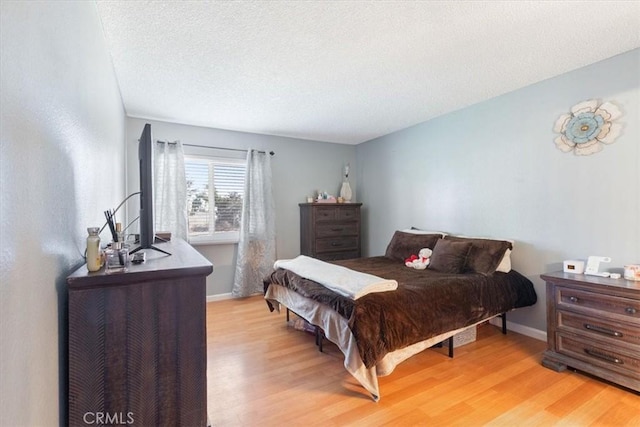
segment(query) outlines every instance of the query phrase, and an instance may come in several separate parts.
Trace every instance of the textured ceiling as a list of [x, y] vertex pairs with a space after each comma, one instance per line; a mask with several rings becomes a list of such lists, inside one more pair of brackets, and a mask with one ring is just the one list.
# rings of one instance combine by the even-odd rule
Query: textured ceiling
[[238, 1], [98, 1], [97, 6], [128, 116], [225, 129], [349, 144], [360, 143], [615, 55], [640, 46], [640, 1]]

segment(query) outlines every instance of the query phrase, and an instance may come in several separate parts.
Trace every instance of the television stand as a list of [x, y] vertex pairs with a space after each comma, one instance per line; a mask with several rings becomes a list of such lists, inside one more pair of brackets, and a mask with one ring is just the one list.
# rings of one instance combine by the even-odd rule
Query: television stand
[[207, 365], [206, 278], [213, 270], [212, 264], [182, 239], [174, 239], [170, 242], [157, 244], [176, 255], [171, 257], [149, 252], [145, 263], [131, 265], [126, 272], [110, 273], [103, 268], [96, 272], [88, 272], [85, 264], [67, 278], [68, 306], [68, 380], [68, 419], [64, 425], [85, 427], [101, 414], [120, 421], [94, 423], [111, 425], [128, 423], [134, 426], [196, 426], [203, 427], [207, 425]]

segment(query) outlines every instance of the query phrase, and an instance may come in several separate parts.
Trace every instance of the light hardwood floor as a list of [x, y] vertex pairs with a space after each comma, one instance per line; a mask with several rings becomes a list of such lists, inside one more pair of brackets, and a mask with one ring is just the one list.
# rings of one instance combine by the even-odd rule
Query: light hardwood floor
[[213, 426], [290, 426], [305, 425], [339, 426], [416, 425], [469, 426], [640, 426], [640, 394], [604, 382], [576, 372], [557, 373], [541, 366], [540, 361], [546, 343], [512, 332], [504, 337], [495, 326], [486, 324], [479, 327], [477, 341], [457, 348], [454, 359], [446, 357], [446, 349], [428, 349], [399, 365], [391, 375], [379, 379], [382, 398], [374, 403], [365, 390], [344, 370], [342, 353], [333, 344], [325, 342], [324, 353], [318, 351], [312, 335], [287, 326], [284, 313], [270, 313], [262, 297], [207, 303], [208, 413]]

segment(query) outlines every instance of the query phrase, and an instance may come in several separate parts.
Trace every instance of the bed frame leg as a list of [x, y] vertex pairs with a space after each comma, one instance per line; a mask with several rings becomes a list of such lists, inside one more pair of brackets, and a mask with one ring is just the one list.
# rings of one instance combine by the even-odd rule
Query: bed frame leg
[[448, 352], [448, 356], [451, 358], [455, 357], [454, 356], [454, 347], [453, 336], [452, 336], [447, 339], [449, 348]]
[[323, 352], [323, 337], [324, 339], [323, 333], [320, 327], [316, 326], [315, 327], [315, 335], [316, 345], [317, 345], [320, 352]]
[[507, 333], [507, 328], [506, 324], [507, 320], [506, 319], [507, 316], [506, 311], [504, 314], [503, 312], [500, 316], [502, 320], [502, 334], [506, 335]]
[[[320, 352], [323, 352], [323, 341], [324, 335], [322, 329], [319, 327], [314, 325], [315, 327], [315, 343], [317, 347], [318, 347]], [[286, 318], [287, 324], [290, 320], [290, 309], [286, 307]]]

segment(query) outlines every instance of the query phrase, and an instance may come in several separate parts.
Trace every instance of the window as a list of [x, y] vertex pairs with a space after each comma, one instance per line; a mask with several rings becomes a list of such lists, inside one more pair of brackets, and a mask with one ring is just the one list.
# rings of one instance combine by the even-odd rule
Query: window
[[244, 159], [223, 158], [185, 155], [185, 169], [187, 184], [187, 204], [189, 239], [192, 243], [205, 242], [238, 242], [242, 208], [246, 165]]

